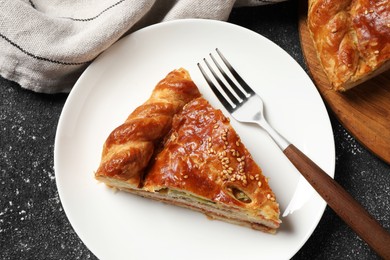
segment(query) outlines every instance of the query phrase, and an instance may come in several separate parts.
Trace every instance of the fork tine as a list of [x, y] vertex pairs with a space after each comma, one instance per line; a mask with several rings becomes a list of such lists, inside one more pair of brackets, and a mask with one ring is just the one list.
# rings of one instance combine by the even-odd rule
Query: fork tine
[[220, 85], [222, 89], [232, 102], [236, 105], [240, 103], [240, 102], [232, 93], [228, 88], [222, 81], [218, 75], [216, 74], [214, 70], [207, 61], [206, 59], [203, 59], [205, 63], [214, 77], [217, 81], [219, 85]]
[[219, 70], [230, 86], [239, 97], [244, 100], [246, 99], [246, 96], [244, 92], [242, 92], [242, 90], [237, 87], [237, 86], [225, 72], [222, 68], [218, 62], [211, 53], [210, 56], [213, 61]]
[[234, 108], [229, 102], [220, 92], [212, 81], [206, 73], [200, 63], [197, 63], [197, 65], [208, 84], [214, 93], [222, 104], [228, 111], [230, 113], [232, 113], [234, 109]]
[[255, 93], [252, 88], [248, 85], [236, 71], [223, 55], [219, 50], [220, 49], [216, 48], [216, 51], [229, 70], [242, 87], [249, 95], [251, 95], [255, 94]]

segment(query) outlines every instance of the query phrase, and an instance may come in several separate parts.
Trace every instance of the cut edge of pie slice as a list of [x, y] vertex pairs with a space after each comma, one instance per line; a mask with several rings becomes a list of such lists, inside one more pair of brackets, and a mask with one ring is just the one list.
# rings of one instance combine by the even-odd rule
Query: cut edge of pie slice
[[99, 174], [97, 178], [112, 187], [152, 199], [202, 212], [213, 219], [217, 219], [270, 233], [275, 233], [281, 222], [279, 217], [280, 211], [275, 195], [268, 184], [268, 180], [262, 173], [261, 169], [256, 163], [236, 132], [232, 127], [228, 118], [223, 115], [222, 111], [214, 108], [202, 97], [196, 97], [185, 104], [183, 108], [174, 115], [169, 133], [165, 135], [164, 142], [157, 148], [143, 172], [137, 186], [121, 176], [111, 176], [107, 178]]

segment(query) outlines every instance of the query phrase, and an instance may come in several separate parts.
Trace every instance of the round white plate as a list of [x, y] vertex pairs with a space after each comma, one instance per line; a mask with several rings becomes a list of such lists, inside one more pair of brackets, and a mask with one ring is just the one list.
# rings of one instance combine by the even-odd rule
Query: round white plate
[[218, 47], [247, 81], [264, 99], [266, 114], [271, 124], [333, 177], [335, 164], [335, 155], [333, 135], [326, 109], [315, 87], [303, 69], [282, 49], [259, 34], [238, 26], [223, 22], [191, 19], [162, 23], [145, 28], [122, 39], [92, 63], [78, 81], [69, 95], [60, 118], [56, 136], [54, 158], [57, 185], [62, 205], [75, 231], [90, 250], [100, 259], [200, 259], [209, 258], [229, 260], [246, 259], [289, 259], [300, 249], [315, 229], [323, 213], [326, 204], [300, 175], [261, 128], [231, 121], [233, 126], [267, 176], [280, 204], [283, 224], [275, 236], [247, 228], [209, 219], [202, 214], [185, 209], [142, 198], [123, 192], [115, 192], [94, 180], [94, 172], [98, 167], [103, 143], [110, 132], [124, 121], [129, 113], [149, 97], [155, 85], [172, 70], [181, 67], [186, 68], [204, 96], [215, 108], [223, 108], [202, 78], [196, 64]]

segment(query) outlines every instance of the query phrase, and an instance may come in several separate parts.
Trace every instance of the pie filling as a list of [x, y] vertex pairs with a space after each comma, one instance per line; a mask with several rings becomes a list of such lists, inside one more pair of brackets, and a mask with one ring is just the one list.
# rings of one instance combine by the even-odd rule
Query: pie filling
[[[174, 205], [195, 210], [204, 214], [212, 219], [216, 219], [231, 223], [249, 227], [269, 233], [275, 233], [281, 222], [269, 219], [268, 219], [259, 212], [243, 211], [237, 207], [224, 205], [183, 191], [167, 188], [163, 188], [154, 192], [144, 190], [144, 189], [136, 187], [132, 185], [128, 185], [124, 182], [110, 178], [109, 181], [105, 178], [105, 183], [110, 187], [125, 191], [136, 195]], [[239, 201], [240, 197], [237, 198]]]

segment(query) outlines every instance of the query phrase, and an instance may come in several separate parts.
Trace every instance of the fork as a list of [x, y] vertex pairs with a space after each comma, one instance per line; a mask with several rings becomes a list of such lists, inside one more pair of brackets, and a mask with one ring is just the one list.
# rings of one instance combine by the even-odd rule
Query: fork
[[[291, 162], [341, 219], [348, 225], [379, 255], [385, 259], [390, 259], [390, 233], [383, 228], [357, 201], [332, 178], [327, 174], [307, 156], [274, 129], [267, 121], [263, 112], [263, 101], [243, 79], [232, 66], [217, 47], [216, 52], [224, 65], [224, 69], [211, 52], [210, 57], [215, 66], [225, 80], [225, 83], [215, 71], [206, 58], [203, 59], [204, 63], [208, 69], [208, 74], [202, 64], [198, 63], [197, 64], [203, 76], [214, 93], [225, 108], [235, 120], [245, 123], [253, 123], [257, 124], [267, 132]], [[210, 77], [210, 73], [216, 81], [213, 82]], [[220, 91], [214, 82], [219, 83]], [[236, 83], [231, 79], [235, 79]]]

